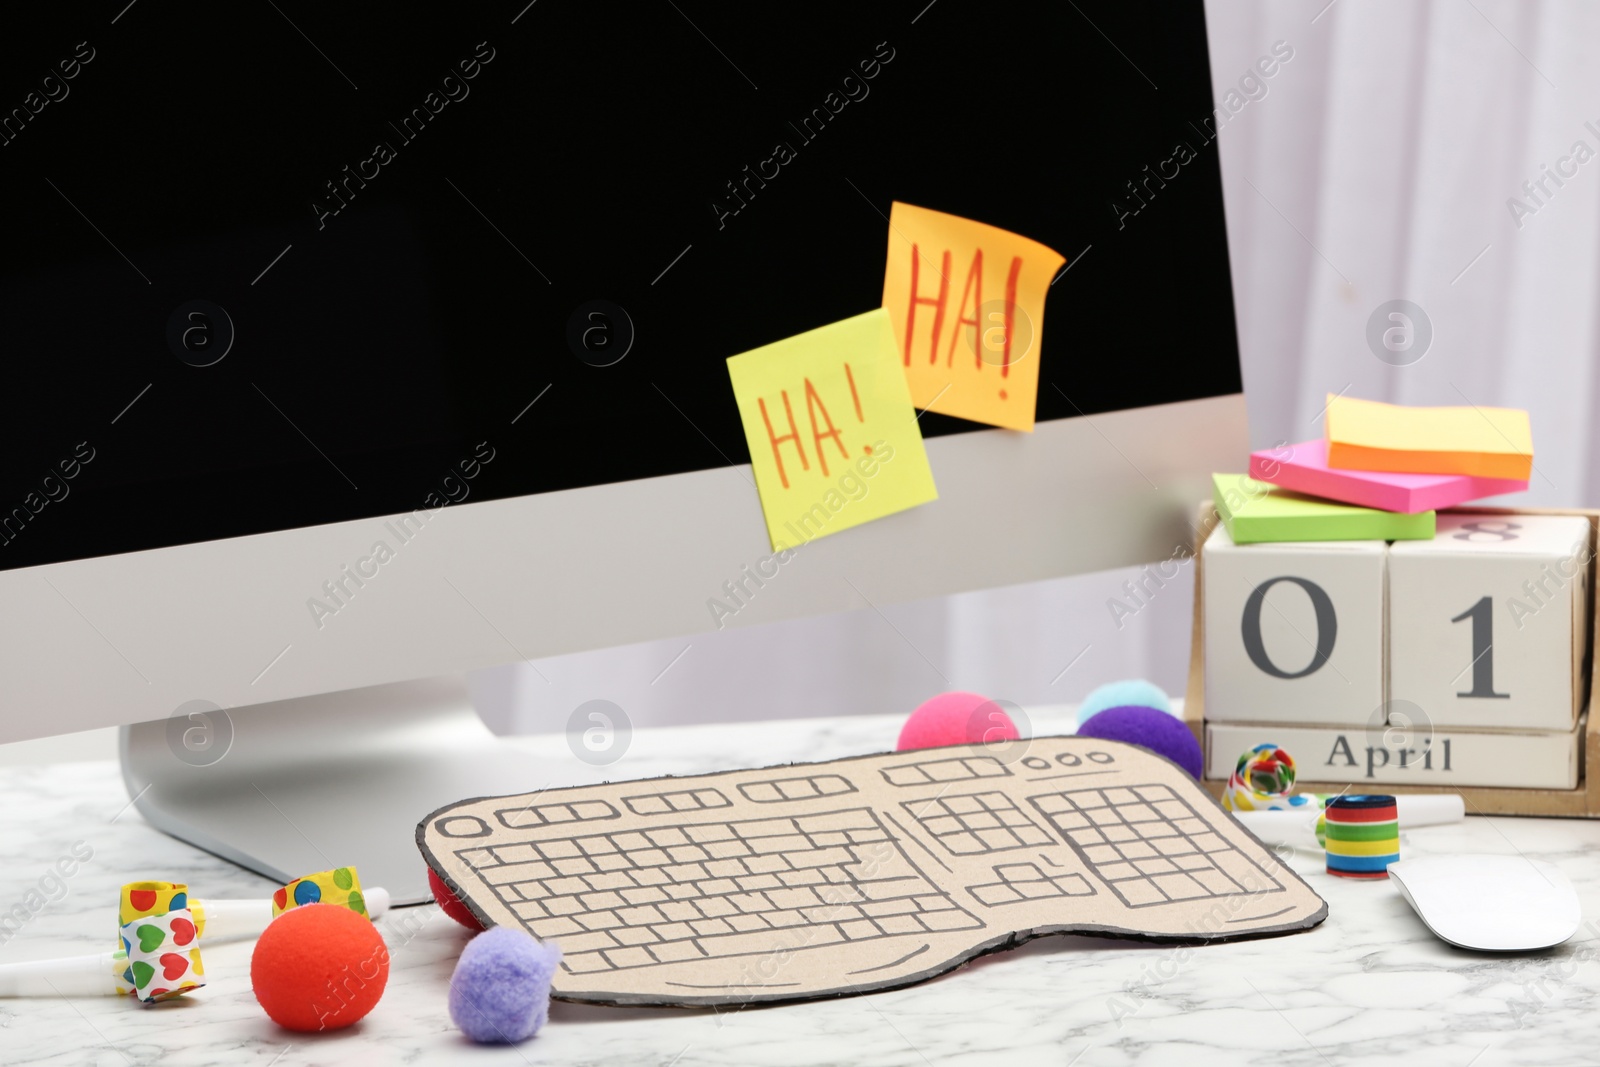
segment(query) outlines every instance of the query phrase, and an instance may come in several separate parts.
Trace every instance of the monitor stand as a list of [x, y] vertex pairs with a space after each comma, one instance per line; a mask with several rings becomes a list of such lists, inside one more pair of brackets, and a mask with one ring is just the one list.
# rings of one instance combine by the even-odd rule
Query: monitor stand
[[[432, 899], [415, 838], [417, 824], [435, 809], [463, 799], [535, 791], [552, 785], [551, 762], [524, 753], [492, 735], [473, 709], [463, 677], [399, 683], [232, 709], [196, 719], [170, 718], [120, 728], [122, 776], [135, 805], [149, 823], [171, 835], [279, 882], [339, 866], [356, 866], [364, 885], [387, 888], [396, 904], [424, 903]], [[587, 779], [585, 765], [574, 759], [559, 769], [575, 783]]]

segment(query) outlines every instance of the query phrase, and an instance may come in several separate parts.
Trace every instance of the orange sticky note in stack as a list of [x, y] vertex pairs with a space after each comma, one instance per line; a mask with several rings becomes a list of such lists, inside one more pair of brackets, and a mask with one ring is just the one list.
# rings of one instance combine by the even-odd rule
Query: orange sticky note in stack
[[1533, 449], [1528, 412], [1516, 409], [1468, 407], [1408, 407], [1330, 395], [1326, 412], [1327, 466], [1338, 469], [1427, 474], [1463, 475], [1486, 478], [1528, 480], [1532, 471]]

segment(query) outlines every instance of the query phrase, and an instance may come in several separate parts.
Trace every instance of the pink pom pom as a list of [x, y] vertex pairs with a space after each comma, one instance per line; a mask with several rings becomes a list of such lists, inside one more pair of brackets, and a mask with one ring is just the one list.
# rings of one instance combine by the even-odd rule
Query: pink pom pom
[[970, 692], [952, 691], [933, 697], [918, 707], [907, 720], [900, 733], [896, 750], [903, 751], [943, 746], [1019, 739], [1018, 729], [999, 704], [987, 698]]

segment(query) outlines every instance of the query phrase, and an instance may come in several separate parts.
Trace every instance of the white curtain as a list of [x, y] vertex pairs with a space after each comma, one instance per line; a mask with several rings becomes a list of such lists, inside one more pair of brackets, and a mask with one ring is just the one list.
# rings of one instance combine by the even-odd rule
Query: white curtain
[[[1254, 448], [1317, 437], [1328, 392], [1405, 403], [1524, 407], [1532, 412], [1537, 469], [1524, 505], [1592, 505], [1600, 500], [1600, 465], [1592, 461], [1596, 295], [1600, 276], [1600, 61], [1600, 4], [1506, 0], [1211, 0], [1206, 6], [1215, 97], [1239, 107], [1218, 126], [1240, 346]], [[617, 702], [637, 725], [837, 714], [902, 713], [943, 688], [968, 688], [1027, 706], [1078, 701], [1095, 683], [1145, 675], [1179, 695], [1186, 677], [1193, 574], [1187, 568], [1119, 629], [1104, 605], [1134, 573], [1085, 576], [916, 604], [566, 657], [487, 672], [476, 680], [481, 706], [496, 729], [518, 732], [560, 731], [575, 706], [596, 696]], [[1367, 341], [1368, 319], [1391, 299], [1420, 306], [1433, 335], [1427, 351], [1377, 354]], [[1294, 51], [1290, 60], [1258, 66], [1279, 41]], [[1117, 42], [1136, 58], [1137, 41]]]
[[[1219, 135], [1241, 348], [1255, 446], [1318, 436], [1326, 394], [1332, 392], [1402, 403], [1522, 407], [1532, 412], [1537, 466], [1530, 491], [1514, 499], [1529, 506], [1585, 506], [1600, 499], [1600, 472], [1591, 460], [1596, 298], [1600, 267], [1600, 70], [1590, 48], [1600, 37], [1600, 6], [1578, 2], [1327, 0], [1212, 0], [1207, 6], [1214, 87], [1220, 99], [1277, 40], [1293, 46], [1295, 57], [1264, 83], [1268, 93], [1240, 108]], [[1420, 305], [1432, 327], [1432, 344], [1420, 360], [1400, 367], [1375, 357], [1364, 334], [1373, 310], [1394, 298]]]

